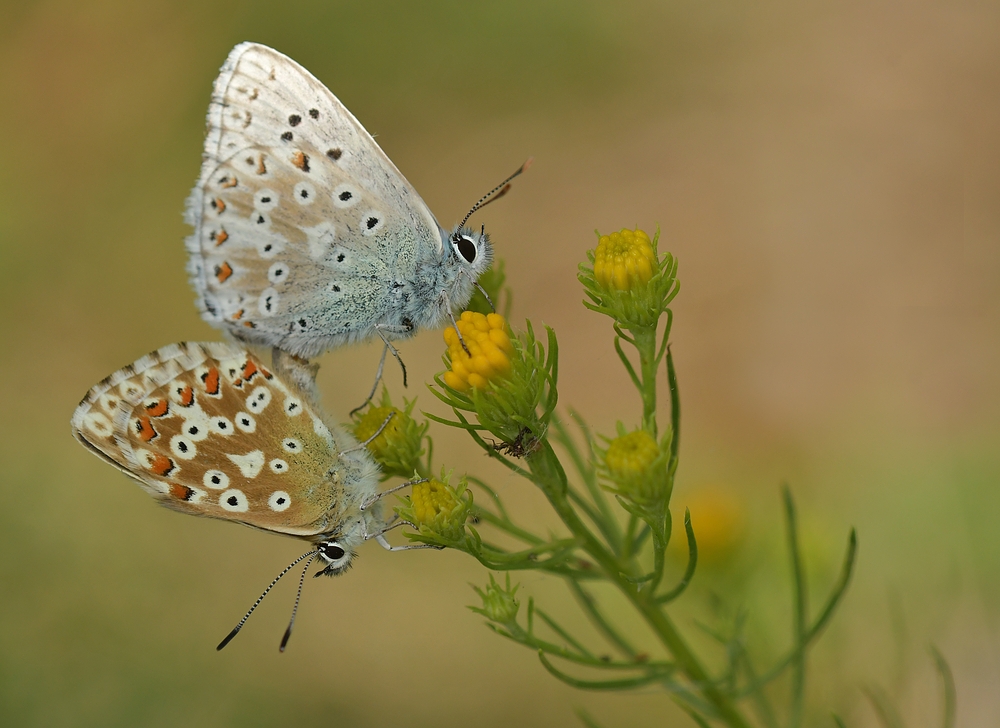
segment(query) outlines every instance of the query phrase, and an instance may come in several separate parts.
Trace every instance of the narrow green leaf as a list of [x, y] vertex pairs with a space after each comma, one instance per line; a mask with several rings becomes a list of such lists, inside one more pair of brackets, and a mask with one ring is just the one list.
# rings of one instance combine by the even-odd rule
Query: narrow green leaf
[[543, 666], [548, 672], [561, 681], [578, 689], [615, 691], [635, 688], [662, 681], [668, 673], [652, 672], [648, 674], [626, 679], [595, 681], [575, 678], [555, 668], [542, 650], [538, 650], [538, 656]]
[[785, 657], [780, 660], [754, 684], [746, 687], [736, 695], [737, 699], [745, 697], [777, 677], [795, 660], [799, 652], [806, 649], [828, 623], [846, 591], [850, 581], [856, 561], [857, 551], [857, 537], [856, 530], [852, 529], [849, 535], [848, 545], [840, 576], [833, 589], [831, 594], [819, 616], [807, 632], [803, 643], [798, 647], [793, 648]]
[[582, 707], [576, 709], [575, 713], [582, 723], [588, 728], [602, 728], [599, 723], [597, 723]]
[[615, 337], [614, 342], [615, 349], [634, 385], [638, 389], [642, 390], [642, 384], [631, 363], [624, 352], [621, 346], [619, 337]]
[[941, 677], [944, 691], [942, 728], [953, 728], [956, 718], [957, 705], [956, 688], [953, 674], [948, 663], [936, 646], [930, 645], [929, 650]]
[[797, 521], [794, 503], [789, 487], [785, 485], [782, 492], [786, 519], [787, 538], [792, 570], [794, 608], [793, 642], [796, 652], [793, 668], [789, 717], [789, 728], [797, 728], [801, 723], [803, 707], [806, 669], [806, 658], [807, 586], [799, 547]]
[[684, 525], [688, 543], [689, 553], [688, 563], [683, 576], [676, 586], [668, 592], [656, 598], [657, 604], [665, 604], [679, 597], [684, 592], [691, 581], [696, 570], [698, 554], [697, 550], [697, 546], [691, 520], [689, 509], [685, 509]]
[[862, 691], [868, 699], [872, 706], [875, 712], [880, 725], [884, 728], [905, 728], [904, 724], [900, 716], [888, 698], [882, 690], [876, 686], [870, 687], [863, 687]]
[[547, 625], [570, 645], [577, 650], [579, 654], [587, 657], [594, 658], [594, 656], [584, 645], [574, 638], [560, 625], [552, 618], [540, 609], [537, 609], [537, 614]]
[[671, 456], [674, 461], [678, 460], [679, 454], [680, 424], [680, 409], [679, 390], [675, 368], [671, 350], [668, 344], [667, 351], [667, 364], [668, 388], [670, 392], [671, 406]]

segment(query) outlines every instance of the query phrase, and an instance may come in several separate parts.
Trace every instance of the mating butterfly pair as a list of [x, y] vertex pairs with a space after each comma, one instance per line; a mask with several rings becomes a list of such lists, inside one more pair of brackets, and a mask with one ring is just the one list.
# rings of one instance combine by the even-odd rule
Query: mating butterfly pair
[[[357, 546], [370, 537], [391, 548], [382, 534], [391, 526], [378, 501], [379, 470], [365, 448], [323, 416], [313, 382], [314, 370], [294, 357], [310, 357], [334, 347], [379, 336], [394, 354], [390, 341], [440, 324], [468, 302], [479, 275], [489, 266], [491, 251], [487, 234], [460, 226], [447, 232], [362, 126], [328, 89], [294, 61], [265, 46], [245, 42], [232, 50], [214, 85], [201, 174], [187, 204], [189, 271], [203, 317], [239, 341], [274, 348], [274, 366], [269, 368], [242, 346], [226, 344], [175, 344], [161, 349], [116, 372], [90, 390], [72, 417], [73, 434], [84, 446], [131, 477], [162, 504], [183, 512], [227, 520], [308, 540], [314, 547], [279, 574], [266, 591], [301, 560], [321, 560], [324, 574], [339, 574], [348, 568]], [[507, 192], [510, 178], [474, 205], [471, 213]], [[236, 635], [253, 608], [219, 647]]]

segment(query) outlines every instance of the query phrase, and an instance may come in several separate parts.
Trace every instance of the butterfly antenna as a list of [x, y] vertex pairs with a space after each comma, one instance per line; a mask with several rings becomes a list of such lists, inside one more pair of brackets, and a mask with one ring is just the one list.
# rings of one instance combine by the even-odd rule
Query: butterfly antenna
[[304, 559], [308, 557], [315, 557], [319, 552], [313, 549], [299, 557], [277, 575], [254, 603], [245, 615], [236, 626], [217, 647], [217, 651], [221, 650], [237, 635], [251, 615], [279, 580], [294, 567]]
[[314, 551], [303, 569], [300, 580], [289, 624], [282, 639], [279, 649], [280, 652], [284, 652], [286, 646], [289, 640], [293, 628], [299, 605], [306, 575], [309, 567], [319, 552]]
[[469, 218], [478, 210], [503, 196], [509, 191], [512, 180], [527, 170], [533, 162], [533, 157], [525, 161], [518, 170], [512, 174], [496, 187], [481, 198], [472, 208], [459, 225], [457, 229], [461, 230]]

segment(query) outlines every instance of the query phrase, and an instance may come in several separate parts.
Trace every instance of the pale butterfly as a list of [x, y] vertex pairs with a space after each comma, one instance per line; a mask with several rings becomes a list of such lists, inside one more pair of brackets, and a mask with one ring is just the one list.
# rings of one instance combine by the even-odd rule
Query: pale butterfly
[[[129, 476], [163, 505], [181, 512], [232, 521], [266, 531], [298, 537], [314, 545], [275, 579], [264, 594], [294, 565], [307, 558], [306, 570], [315, 557], [325, 566], [318, 574], [336, 575], [348, 570], [358, 545], [371, 538], [393, 551], [408, 547], [391, 547], [382, 535], [394, 524], [382, 515], [378, 498], [399, 488], [377, 493], [380, 471], [367, 450], [337, 426], [327, 422], [318, 407], [314, 382], [315, 367], [302, 366], [290, 357], [276, 356], [274, 373], [254, 355], [237, 346], [219, 343], [179, 343], [162, 348], [119, 370], [90, 389], [71, 418], [73, 435], [89, 450]], [[236, 635], [253, 608], [219, 647]]]
[[[395, 355], [389, 340], [410, 336], [419, 328], [436, 328], [469, 301], [478, 277], [491, 263], [489, 235], [464, 227], [465, 220], [451, 232], [442, 228], [421, 198], [348, 109], [317, 79], [292, 59], [261, 44], [243, 43], [232, 49], [214, 85], [200, 177], [187, 202], [186, 220], [195, 229], [187, 239], [189, 272], [203, 318], [241, 341], [278, 348], [306, 359], [338, 346], [379, 336]], [[528, 163], [475, 205], [472, 212], [505, 193], [511, 179], [525, 169]]]

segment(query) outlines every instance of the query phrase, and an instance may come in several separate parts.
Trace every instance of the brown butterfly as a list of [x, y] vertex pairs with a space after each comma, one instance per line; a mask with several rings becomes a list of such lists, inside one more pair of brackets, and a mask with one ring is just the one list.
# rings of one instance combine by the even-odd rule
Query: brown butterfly
[[[220, 647], [232, 639], [277, 580], [302, 560], [319, 558], [325, 565], [319, 574], [336, 575], [348, 570], [357, 546], [372, 538], [393, 551], [383, 535], [393, 522], [382, 517], [377, 490], [381, 472], [366, 449], [338, 427], [326, 422], [318, 407], [313, 378], [316, 370], [289, 357], [275, 359], [283, 371], [273, 374], [256, 356], [237, 346], [219, 343], [180, 343], [164, 347], [119, 370], [89, 390], [71, 418], [73, 435], [89, 450], [136, 480], [140, 486], [165, 506], [186, 513], [238, 522], [255, 528], [305, 539], [315, 546], [282, 571]], [[283, 649], [291, 630], [291, 623], [282, 643]]]

